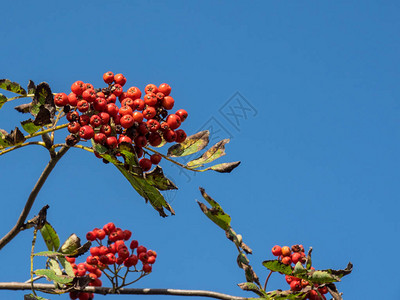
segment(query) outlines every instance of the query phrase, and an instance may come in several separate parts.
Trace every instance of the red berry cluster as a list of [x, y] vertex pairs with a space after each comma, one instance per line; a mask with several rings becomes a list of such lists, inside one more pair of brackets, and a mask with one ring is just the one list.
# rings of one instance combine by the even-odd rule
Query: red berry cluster
[[[89, 276], [92, 280], [89, 285], [92, 286], [103, 286], [100, 278], [103, 272], [109, 271], [113, 274], [108, 274], [108, 277], [113, 277], [114, 271], [126, 267], [128, 272], [140, 272], [144, 275], [152, 272], [152, 266], [156, 260], [157, 254], [154, 250], [149, 250], [144, 246], [139, 244], [137, 240], [132, 240], [128, 245], [128, 241], [131, 237], [132, 233], [128, 230], [124, 230], [116, 227], [114, 223], [107, 223], [102, 229], [96, 228], [86, 234], [86, 239], [92, 242], [96, 241], [98, 245], [90, 248], [90, 254], [83, 263], [75, 264], [75, 258], [69, 257], [65, 258], [70, 262], [76, 276]], [[70, 293], [70, 299], [78, 299], [82, 300], [93, 299], [94, 295], [90, 293], [74, 291]], [[140, 261], [142, 265], [140, 269], [136, 267]], [[107, 244], [103, 246], [103, 242], [107, 237]], [[114, 265], [114, 269], [109, 267]]]
[[[113, 151], [121, 142], [134, 143], [136, 153], [139, 158], [143, 156], [143, 148], [147, 145], [158, 146], [164, 141], [181, 143], [185, 140], [187, 135], [182, 129], [178, 129], [183, 121], [187, 118], [188, 114], [186, 110], [180, 109], [173, 113], [168, 113], [174, 106], [175, 100], [170, 96], [171, 88], [166, 82], [158, 86], [149, 83], [145, 88], [143, 99], [141, 90], [136, 87], [131, 87], [124, 91], [123, 87], [126, 82], [125, 76], [121, 74], [115, 75], [111, 72], [106, 72], [103, 76], [104, 81], [109, 86], [101, 89], [94, 89], [93, 84], [77, 81], [72, 84], [70, 94], [61, 93], [54, 95], [54, 102], [59, 107], [63, 107], [69, 122], [68, 130], [71, 134], [66, 139], [66, 143], [71, 146], [76, 144], [81, 139], [86, 140], [93, 139], [96, 143], [102, 145]], [[145, 158], [140, 161], [140, 165], [144, 171], [150, 170], [152, 164], [160, 163], [161, 156], [155, 155], [149, 159]], [[121, 105], [117, 105], [117, 98]]]
[[[306, 257], [303, 245], [293, 245], [292, 247], [275, 245], [272, 249], [272, 254], [278, 257], [278, 260], [287, 265], [296, 264], [299, 262], [303, 264], [306, 262]], [[285, 275], [286, 282], [290, 285], [290, 289], [293, 291], [299, 291], [306, 287], [306, 286], [310, 286], [310, 283], [306, 280], [295, 277], [296, 276]], [[310, 290], [307, 295], [305, 299], [316, 300], [326, 299], [325, 295], [328, 291], [326, 286], [320, 287], [317, 285], [314, 286], [318, 289], [318, 292], [316, 290]]]

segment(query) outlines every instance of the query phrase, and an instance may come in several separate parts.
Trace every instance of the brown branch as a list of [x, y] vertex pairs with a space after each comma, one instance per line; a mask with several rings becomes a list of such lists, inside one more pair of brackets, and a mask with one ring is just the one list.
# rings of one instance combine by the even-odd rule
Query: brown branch
[[[100, 287], [86, 287], [81, 291], [89, 292], [106, 295], [107, 294], [115, 294], [158, 295], [164, 295], [187, 296], [199, 296], [212, 298], [226, 300], [245, 300], [250, 298], [239, 297], [211, 291], [201, 290], [192, 290], [170, 289], [160, 289], [142, 288], [144, 289], [136, 288], [121, 288], [114, 292], [112, 288]], [[0, 282], [0, 290], [31, 290], [31, 283], [7, 282]], [[34, 284], [34, 288], [41, 291], [48, 292], [54, 291], [54, 284]]]
[[46, 181], [49, 175], [54, 168], [57, 163], [66, 152], [68, 151], [69, 147], [64, 145], [55, 156], [51, 158], [49, 162], [43, 171], [31, 192], [16, 224], [0, 241], [0, 250], [14, 238], [23, 228], [24, 223], [40, 190]]

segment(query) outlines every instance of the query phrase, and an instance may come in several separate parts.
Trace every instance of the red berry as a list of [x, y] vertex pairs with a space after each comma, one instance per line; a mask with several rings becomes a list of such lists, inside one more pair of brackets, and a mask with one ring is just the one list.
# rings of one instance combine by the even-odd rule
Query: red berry
[[107, 136], [103, 133], [99, 132], [100, 133], [95, 133], [94, 137], [94, 141], [99, 144], [104, 145], [105, 145], [107, 140]]
[[281, 248], [282, 256], [290, 256], [291, 254], [291, 249], [287, 246], [285, 246]]
[[[117, 97], [121, 95], [123, 93], [123, 89], [121, 85], [119, 84], [114, 84], [114, 85], [111, 90], [113, 94]], [[110, 101], [109, 98], [108, 100]]]
[[275, 245], [272, 249], [272, 254], [275, 256], [281, 256], [282, 254], [281, 247], [279, 245]]
[[126, 81], [127, 81], [124, 75], [122, 74], [116, 74], [115, 76], [114, 74], [114, 79], [115, 83], [121, 85], [121, 86], [125, 85]]
[[114, 81], [114, 76], [113, 72], [109, 71], [103, 74], [103, 79], [105, 83], [110, 84]]
[[149, 128], [148, 127], [147, 122], [141, 122], [139, 125], [138, 131], [141, 135], [145, 135], [149, 132]]
[[90, 118], [90, 124], [93, 128], [100, 127], [103, 123], [103, 122], [100, 116], [98, 115], [92, 115]]
[[89, 103], [85, 100], [80, 100], [79, 102], [78, 100], [77, 107], [80, 112], [85, 112], [89, 110]]
[[96, 94], [94, 90], [95, 89], [86, 89], [82, 94], [82, 98], [90, 103], [94, 102], [96, 98]]
[[291, 259], [294, 264], [296, 264], [299, 260], [300, 262], [301, 257], [301, 254], [297, 252], [291, 254]]
[[160, 134], [157, 132], [153, 132], [149, 135], [148, 139], [148, 143], [149, 142], [151, 146], [155, 147], [159, 146], [162, 142], [162, 138]]
[[115, 117], [116, 117], [119, 111], [119, 109], [117, 105], [113, 103], [109, 103], [108, 105], [107, 103], [106, 111], [110, 116]]
[[153, 132], [157, 131], [160, 127], [160, 123], [157, 120], [151, 119], [147, 121], [147, 125], [150, 131]]
[[188, 114], [186, 110], [182, 109], [181, 109], [179, 110], [175, 113], [175, 114], [179, 116], [181, 120], [181, 122], [184, 122], [188, 116]]
[[75, 93], [71, 92], [68, 96], [68, 100], [69, 104], [70, 105], [74, 107], [78, 105], [77, 104], [79, 100], [79, 99]]
[[180, 143], [184, 142], [185, 141], [187, 136], [184, 130], [180, 129], [176, 130], [175, 132], [177, 136], [175, 142]]
[[114, 136], [110, 136], [108, 137], [107, 138], [106, 143], [109, 148], [113, 149], [117, 147], [118, 143], [117, 138]]
[[59, 93], [54, 96], [54, 101], [55, 105], [61, 107], [66, 105], [69, 104], [69, 100], [67, 95], [64, 93]]
[[169, 110], [173, 108], [174, 104], [174, 100], [173, 98], [169, 96], [166, 96], [162, 99], [161, 103], [163, 107], [167, 110]]
[[79, 122], [81, 126], [88, 125], [90, 122], [90, 117], [87, 115], [83, 115], [79, 116]]
[[301, 284], [299, 280], [293, 280], [290, 284], [290, 286], [291, 290], [296, 291], [300, 291], [302, 288]]
[[127, 90], [126, 95], [126, 96], [134, 100], [140, 98], [142, 94], [140, 90], [138, 89], [140, 88], [135, 87], [131, 87]]
[[112, 129], [110, 125], [102, 125], [100, 129], [100, 132], [106, 135], [107, 137], [111, 135], [112, 131]]
[[133, 103], [133, 107], [131, 108], [138, 110], [138, 111], [142, 111], [144, 109], [145, 103], [142, 99], [135, 99]]
[[281, 261], [283, 264], [290, 265], [291, 263], [291, 258], [290, 256], [287, 256], [283, 257]]
[[167, 123], [170, 129], [176, 129], [181, 125], [181, 121], [180, 117], [174, 114], [172, 114], [167, 117]]
[[129, 128], [134, 124], [135, 120], [132, 115], [128, 114], [124, 115], [123, 115], [120, 120], [120, 123], [123, 128]]
[[177, 136], [177, 135], [174, 131], [170, 129], [171, 130], [164, 131], [163, 134], [164, 139], [168, 142], [174, 142], [176, 140]]
[[152, 84], [148, 84], [145, 88], [145, 92], [146, 94], [148, 93], [152, 93], [156, 94], [158, 91], [158, 89], [156, 85]]
[[143, 97], [145, 104], [151, 106], [155, 106], [157, 104], [158, 100], [155, 94], [153, 93], [149, 93], [147, 94]]
[[94, 102], [93, 105], [95, 110], [98, 111], [105, 111], [107, 106], [107, 102], [104, 98], [98, 97], [97, 97]]
[[76, 259], [75, 257], [69, 257], [67, 256], [65, 257], [68, 262], [72, 264], [73, 263], [75, 263]]
[[144, 153], [142, 148], [136, 146], [134, 147], [137, 157], [139, 158], [143, 156], [143, 152]]
[[138, 111], [134, 111], [132, 115], [135, 122], [141, 123], [143, 121], [143, 117], [144, 118], [142, 113]]
[[142, 158], [139, 162], [139, 164], [143, 171], [147, 171], [151, 169], [152, 164], [150, 160], [146, 158]]
[[156, 257], [154, 256], [149, 256], [147, 260], [147, 263], [152, 264], [154, 264], [156, 260]]
[[142, 136], [137, 136], [134, 140], [135, 145], [141, 148], [146, 146], [148, 141], [147, 141], [146, 137]]
[[79, 123], [75, 121], [71, 122], [68, 126], [68, 130], [70, 133], [77, 134], [75, 133], [79, 132], [80, 128], [81, 127]]
[[89, 300], [90, 298], [90, 293], [84, 292], [80, 292], [79, 295], [79, 300]]
[[155, 117], [156, 113], [156, 111], [154, 107], [150, 106], [148, 106], [143, 112], [144, 118], [149, 119], [151, 119]]
[[116, 103], [116, 95], [112, 94], [110, 94], [106, 99], [107, 103]]
[[143, 271], [146, 273], [150, 273], [152, 270], [152, 266], [148, 264], [144, 264], [143, 267]]
[[87, 125], [83, 126], [82, 126], [79, 131], [79, 136], [83, 139], [87, 140], [93, 138], [94, 134], [94, 132], [93, 128]]
[[130, 244], [130, 249], [132, 249], [132, 250], [138, 247], [139, 245], [137, 240], [132, 240]]
[[119, 143], [125, 142], [131, 144], [132, 142], [131, 138], [130, 138], [127, 136], [121, 135], [119, 139], [118, 140]]
[[160, 154], [154, 154], [150, 156], [150, 159], [153, 165], [158, 165], [162, 158]]
[[129, 114], [132, 115], [133, 113], [133, 111], [131, 107], [126, 105], [124, 106], [123, 106], [119, 109], [119, 113], [121, 116]]
[[168, 96], [169, 95], [171, 91], [171, 87], [166, 83], [161, 84], [158, 88], [158, 91], [161, 92], [166, 96]]
[[125, 240], [129, 240], [132, 234], [133, 233], [129, 230], [125, 230], [123, 231], [124, 237], [123, 239]]
[[81, 81], [77, 81], [73, 83], [71, 87], [71, 91], [77, 95], [79, 96], [82, 95], [83, 91], [85, 90], [85, 86], [83, 82]]

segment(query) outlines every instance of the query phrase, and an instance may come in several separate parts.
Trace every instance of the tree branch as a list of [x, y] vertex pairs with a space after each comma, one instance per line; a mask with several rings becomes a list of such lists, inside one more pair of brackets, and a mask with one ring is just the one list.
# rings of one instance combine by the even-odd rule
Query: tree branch
[[0, 241], [0, 250], [14, 238], [22, 229], [21, 227], [23, 226], [26, 219], [40, 190], [57, 163], [66, 152], [68, 151], [69, 147], [64, 145], [55, 156], [51, 158], [49, 162], [45, 168], [42, 173], [31, 192], [16, 224]]
[[[158, 289], [142, 288], [144, 289], [136, 288], [121, 288], [114, 292], [112, 288], [100, 287], [86, 287], [81, 291], [89, 292], [106, 295], [107, 294], [115, 294], [158, 295], [164, 295], [187, 296], [199, 296], [212, 298], [226, 300], [245, 300], [250, 298], [239, 297], [211, 291], [201, 290], [192, 290], [170, 289]], [[0, 282], [0, 290], [31, 290], [31, 283], [7, 282]], [[34, 284], [34, 289], [46, 292], [47, 290], [49, 292], [54, 291], [54, 284]]]

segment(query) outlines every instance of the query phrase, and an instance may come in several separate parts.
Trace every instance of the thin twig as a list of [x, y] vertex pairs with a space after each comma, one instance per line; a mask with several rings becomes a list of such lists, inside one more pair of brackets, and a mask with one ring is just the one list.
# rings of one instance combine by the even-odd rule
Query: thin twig
[[[211, 291], [201, 290], [193, 290], [171, 289], [133, 288], [121, 288], [116, 291], [111, 288], [101, 287], [85, 287], [82, 291], [105, 295], [108, 294], [115, 294], [158, 295], [164, 295], [187, 296], [199, 296], [212, 298], [226, 300], [247, 300], [251, 298], [239, 297], [221, 293]], [[0, 290], [26, 290], [30, 289], [30, 284], [25, 283], [13, 282], [2, 282], [0, 285]], [[50, 292], [54, 290], [54, 284], [34, 284], [35, 290], [40, 290], [46, 292]]]
[[23, 226], [26, 219], [39, 192], [42, 187], [46, 181], [49, 175], [63, 155], [67, 152], [69, 148], [68, 146], [63, 146], [59, 151], [56, 156], [51, 158], [49, 162], [43, 171], [31, 192], [16, 224], [0, 241], [0, 250], [7, 244], [22, 230], [21, 227]]
[[263, 290], [264, 289], [265, 292], [267, 285], [267, 284], [271, 275], [272, 275], [273, 272], [272, 269], [266, 279], [264, 286]]
[[34, 273], [33, 269], [34, 250], [37, 236], [37, 233], [38, 229], [36, 228], [35, 227], [34, 231], [32, 243], [31, 253], [30, 258], [30, 265], [31, 283], [31, 289], [34, 295], [36, 295], [36, 293], [34, 287], [34, 282], [33, 277]]
[[0, 156], [7, 153], [19, 148], [20, 148], [30, 145], [38, 145], [42, 146], [46, 148], [46, 146], [44, 142], [28, 142], [26, 143], [20, 144], [11, 148], [4, 150], [0, 152]]

